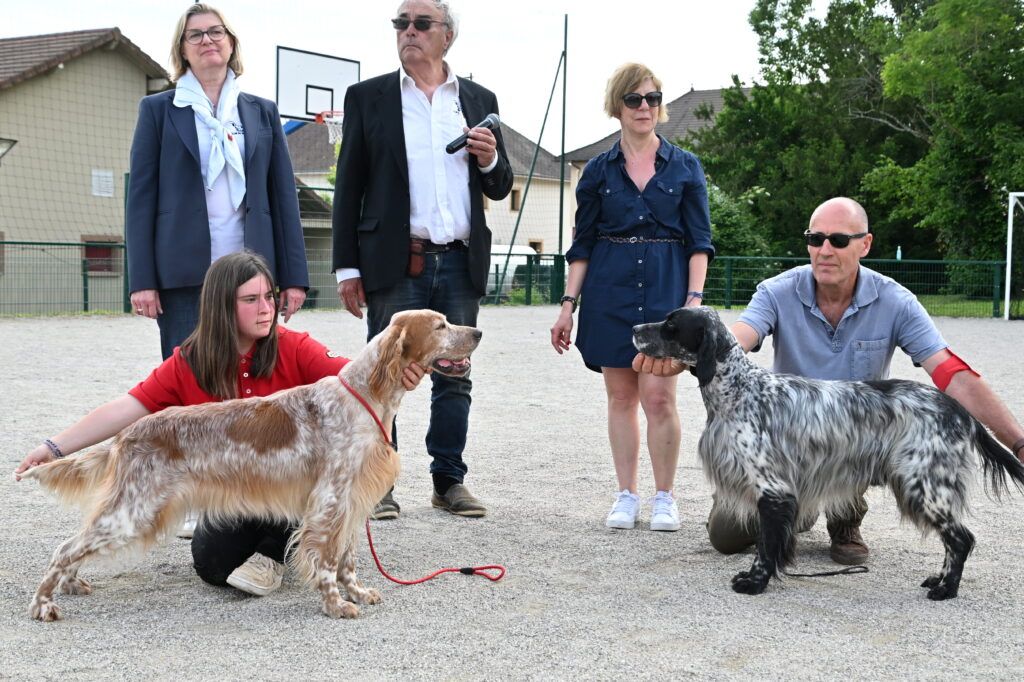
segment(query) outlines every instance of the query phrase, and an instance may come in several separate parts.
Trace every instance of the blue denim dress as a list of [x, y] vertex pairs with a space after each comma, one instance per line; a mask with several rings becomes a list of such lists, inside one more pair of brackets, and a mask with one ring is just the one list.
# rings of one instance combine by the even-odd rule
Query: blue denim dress
[[599, 371], [601, 367], [628, 368], [637, 351], [632, 344], [633, 325], [663, 320], [669, 311], [684, 305], [688, 284], [688, 264], [691, 254], [702, 251], [714, 258], [704, 172], [696, 155], [678, 148], [659, 135], [661, 143], [656, 156], [654, 175], [641, 193], [625, 171], [625, 158], [617, 141], [610, 150], [592, 159], [585, 168], [577, 188], [577, 207], [574, 241], [566, 256], [567, 262], [583, 259], [589, 261], [581, 293], [576, 343], [588, 368]]

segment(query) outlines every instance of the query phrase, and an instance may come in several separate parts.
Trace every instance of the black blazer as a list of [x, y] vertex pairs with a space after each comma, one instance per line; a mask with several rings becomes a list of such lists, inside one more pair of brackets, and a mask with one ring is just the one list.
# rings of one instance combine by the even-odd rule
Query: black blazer
[[[333, 208], [333, 268], [359, 268], [365, 292], [390, 288], [405, 275], [408, 263], [410, 206], [408, 169], [405, 146], [399, 71], [350, 85], [345, 96], [342, 146], [338, 161]], [[498, 160], [495, 169], [484, 175], [474, 161], [470, 163], [469, 186], [471, 205], [469, 251], [469, 274], [475, 288], [484, 295], [490, 260], [491, 233], [484, 220], [483, 195], [497, 201], [506, 197], [512, 188], [513, 176], [500, 130], [495, 130]], [[472, 125], [499, 109], [493, 92], [469, 80], [459, 78], [459, 97], [466, 120]]]
[[[209, 225], [193, 109], [173, 106], [173, 89], [142, 98], [132, 146], [126, 221], [126, 234], [130, 290], [163, 289], [201, 285], [210, 264], [211, 252]], [[281, 288], [308, 287], [308, 272], [294, 176], [277, 107], [273, 102], [243, 92], [238, 95], [238, 110], [244, 132], [244, 161], [246, 176], [244, 246], [264, 256]]]

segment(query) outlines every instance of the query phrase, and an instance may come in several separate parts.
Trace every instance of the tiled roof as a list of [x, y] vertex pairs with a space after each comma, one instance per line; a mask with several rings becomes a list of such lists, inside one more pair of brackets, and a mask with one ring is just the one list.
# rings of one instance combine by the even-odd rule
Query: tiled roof
[[[501, 128], [506, 149], [514, 175], [524, 177], [528, 175], [537, 145], [531, 140], [514, 129], [506, 123], [502, 121]], [[534, 169], [534, 177], [540, 178], [559, 179], [559, 162], [557, 157], [541, 147], [539, 151]], [[564, 175], [568, 180], [569, 176], [568, 169]]]
[[150, 77], [167, 79], [168, 75], [164, 69], [132, 42], [122, 35], [117, 27], [43, 35], [6, 38], [0, 38], [0, 91], [49, 71], [64, 63], [102, 47], [114, 47]]
[[[285, 127], [288, 134], [288, 146], [294, 172], [298, 174], [325, 172], [336, 162], [333, 146], [329, 143], [326, 127], [309, 123]], [[536, 144], [504, 122], [501, 126], [506, 148], [514, 176], [524, 176], [528, 175]], [[555, 179], [559, 179], [559, 164], [556, 156], [541, 148], [538, 154], [533, 177]], [[567, 179], [570, 173], [566, 172]]]
[[290, 131], [286, 125], [287, 140], [290, 157], [292, 161], [293, 170], [296, 174], [313, 173], [325, 173], [337, 162], [337, 157], [334, 152], [334, 145], [329, 142], [328, 135], [328, 130], [326, 126], [308, 122], [298, 122]]
[[[723, 89], [693, 90], [666, 104], [670, 121], [656, 125], [656, 131], [671, 141], [684, 137], [691, 131], [708, 126], [710, 122], [697, 118], [695, 110], [703, 104], [708, 104], [714, 112], [721, 111], [723, 104]], [[566, 157], [569, 162], [584, 162], [609, 149], [620, 136], [620, 132], [616, 131], [595, 142], [567, 153]]]

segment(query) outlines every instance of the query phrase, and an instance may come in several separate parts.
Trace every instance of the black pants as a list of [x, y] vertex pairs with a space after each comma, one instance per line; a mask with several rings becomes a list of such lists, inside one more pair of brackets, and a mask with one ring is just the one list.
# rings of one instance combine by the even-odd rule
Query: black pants
[[227, 577], [250, 557], [257, 552], [284, 564], [285, 547], [293, 529], [288, 523], [280, 521], [267, 521], [255, 519], [240, 519], [213, 526], [202, 517], [193, 534], [191, 546], [195, 570], [202, 580], [212, 585], [225, 586]]

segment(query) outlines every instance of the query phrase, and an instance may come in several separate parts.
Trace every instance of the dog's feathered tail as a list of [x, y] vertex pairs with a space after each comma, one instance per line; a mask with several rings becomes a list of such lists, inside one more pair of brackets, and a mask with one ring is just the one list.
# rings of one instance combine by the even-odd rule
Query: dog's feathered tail
[[57, 495], [61, 501], [82, 506], [88, 505], [100, 490], [100, 484], [107, 474], [111, 463], [111, 448], [107, 446], [93, 449], [78, 456], [65, 458], [32, 468], [20, 475], [24, 479], [37, 479], [41, 485]]
[[1000, 444], [979, 421], [974, 420], [975, 438], [975, 445], [982, 458], [983, 474], [986, 480], [986, 487], [998, 498], [1009, 490], [1008, 476], [1012, 480], [1018, 491], [1024, 493], [1024, 465], [1007, 449]]

